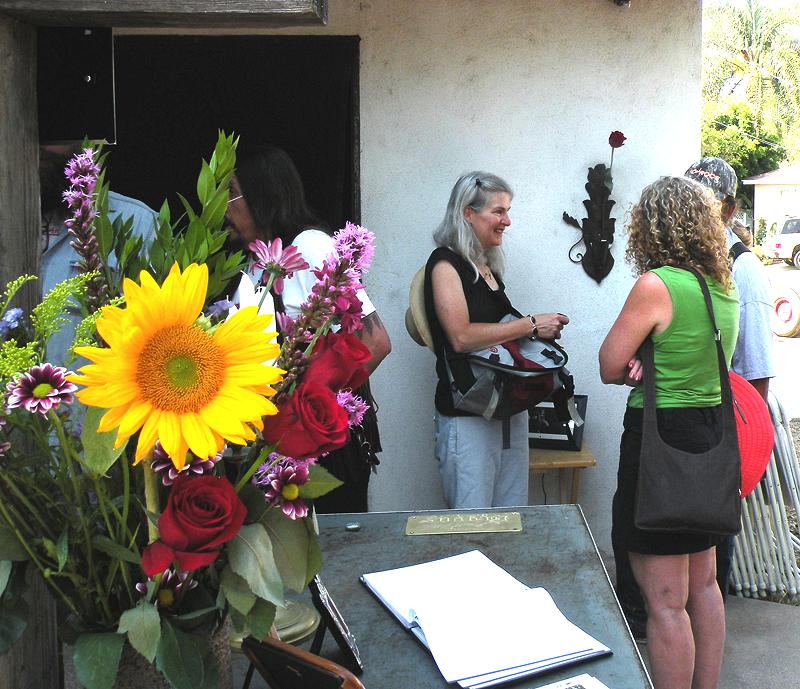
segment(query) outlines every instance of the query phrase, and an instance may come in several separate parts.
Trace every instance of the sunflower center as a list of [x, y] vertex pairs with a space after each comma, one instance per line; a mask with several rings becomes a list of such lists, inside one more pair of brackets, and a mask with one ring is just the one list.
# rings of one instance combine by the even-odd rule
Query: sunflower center
[[33, 397], [40, 399], [45, 398], [49, 392], [50, 392], [54, 389], [49, 383], [43, 382], [38, 384], [33, 388], [32, 393]]
[[180, 413], [197, 412], [211, 401], [220, 388], [225, 368], [223, 353], [209, 334], [193, 326], [172, 326], [156, 332], [141, 352], [136, 377], [143, 398], [149, 401], [158, 409]]
[[299, 488], [297, 484], [288, 483], [283, 486], [281, 490], [281, 494], [284, 499], [288, 501], [292, 501], [296, 500], [299, 496]]

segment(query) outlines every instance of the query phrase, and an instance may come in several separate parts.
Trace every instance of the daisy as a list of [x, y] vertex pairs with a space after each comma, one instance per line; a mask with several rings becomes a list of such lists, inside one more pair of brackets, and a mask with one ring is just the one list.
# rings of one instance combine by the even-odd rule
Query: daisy
[[77, 390], [77, 386], [68, 381], [68, 376], [75, 375], [63, 368], [49, 363], [45, 363], [31, 367], [27, 372], [8, 383], [7, 388], [8, 393], [7, 408], [12, 409], [22, 407], [30, 412], [45, 415], [52, 409], [57, 409], [62, 402], [69, 404], [73, 401], [72, 393]]

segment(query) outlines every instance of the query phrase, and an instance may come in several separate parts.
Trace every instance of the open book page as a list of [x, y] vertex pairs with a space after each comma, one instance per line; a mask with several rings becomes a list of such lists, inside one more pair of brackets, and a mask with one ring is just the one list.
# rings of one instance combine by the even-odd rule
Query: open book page
[[548, 592], [541, 588], [494, 587], [488, 596], [440, 590], [437, 595], [415, 598], [415, 611], [437, 665], [448, 683], [528, 665], [533, 665], [566, 657], [607, 653], [609, 649], [571, 623], [558, 609]]
[[448, 599], [458, 601], [470, 601], [474, 599], [492, 599], [498, 591], [525, 591], [529, 588], [493, 562], [479, 551], [473, 550], [462, 554], [416, 565], [380, 572], [364, 574], [360, 579], [384, 605], [393, 613], [407, 630], [415, 624], [414, 614], [420, 604], [430, 597], [437, 598], [446, 592]]
[[583, 651], [512, 668], [505, 669], [479, 676], [459, 680], [458, 685], [464, 689], [487, 689], [499, 684], [546, 672], [563, 666], [580, 662], [584, 660], [604, 654], [593, 651]]

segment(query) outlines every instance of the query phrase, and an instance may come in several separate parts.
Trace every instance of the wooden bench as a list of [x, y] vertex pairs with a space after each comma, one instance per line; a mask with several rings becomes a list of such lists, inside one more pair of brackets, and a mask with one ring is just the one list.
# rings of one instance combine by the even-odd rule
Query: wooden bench
[[596, 465], [596, 459], [585, 444], [580, 451], [532, 448], [529, 451], [529, 472], [534, 473], [543, 473], [554, 469], [558, 469], [560, 503], [564, 505], [567, 501], [567, 489], [566, 472], [570, 469], [572, 473], [570, 486], [569, 503], [577, 504], [580, 478], [580, 470]]

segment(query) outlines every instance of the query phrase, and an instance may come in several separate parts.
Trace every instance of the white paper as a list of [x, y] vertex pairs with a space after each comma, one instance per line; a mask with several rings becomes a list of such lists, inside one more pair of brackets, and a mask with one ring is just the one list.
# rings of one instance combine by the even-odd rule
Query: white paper
[[545, 663], [568, 656], [606, 652], [607, 648], [567, 620], [558, 609], [548, 592], [543, 587], [523, 590], [497, 590], [491, 597], [475, 596], [464, 598], [451, 597], [449, 592], [439, 592], [439, 596], [426, 596], [417, 603], [415, 610], [431, 651], [446, 681], [454, 682], [504, 670], [512, 670], [506, 674], [516, 675], [515, 669]]
[[538, 689], [609, 689], [609, 687], [596, 678], [588, 674], [584, 674], [549, 684], [539, 687]]

